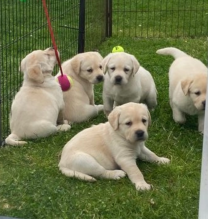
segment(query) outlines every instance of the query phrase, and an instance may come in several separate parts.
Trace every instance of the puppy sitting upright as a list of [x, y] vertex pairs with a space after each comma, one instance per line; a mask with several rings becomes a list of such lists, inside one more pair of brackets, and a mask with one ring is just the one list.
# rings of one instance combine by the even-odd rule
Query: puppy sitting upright
[[152, 187], [145, 182], [144, 178], [141, 172], [138, 168], [136, 162], [137, 157], [145, 161], [161, 163], [168, 163], [169, 159], [158, 156], [145, 147], [145, 141], [148, 137], [148, 132], [147, 130], [150, 123], [150, 115], [146, 105], [135, 103], [129, 103], [116, 107], [108, 116], [108, 122], [93, 126], [80, 132], [75, 136], [64, 146], [59, 164], [60, 171], [67, 176], [77, 178], [88, 181], [95, 181], [95, 177], [101, 177], [111, 179], [119, 179], [124, 177], [126, 173], [134, 185], [135, 184], [137, 190], [148, 190]]
[[[24, 79], [23, 84], [19, 91], [16, 95], [13, 101], [11, 109], [10, 121], [10, 125], [11, 133], [5, 140], [6, 144], [13, 145], [20, 145], [28, 143], [20, 139], [32, 139], [40, 137], [45, 137], [60, 130], [67, 130], [71, 128], [68, 124], [63, 124], [63, 117], [62, 111], [64, 106], [63, 96], [62, 91], [58, 83], [52, 75], [53, 68], [57, 62], [56, 59], [55, 52], [53, 48], [49, 48], [43, 51], [41, 50], [36, 50], [29, 54], [22, 60], [21, 65], [21, 69], [24, 73]], [[62, 124], [64, 125], [57, 125], [58, 124]]]
[[208, 69], [202, 62], [188, 55], [177, 48], [170, 47], [166, 48], [157, 50], [157, 54], [168, 55], [174, 56], [175, 60], [170, 67], [169, 72], [169, 91], [170, 105], [172, 109], [174, 121], [178, 123], [185, 123], [186, 119], [184, 114], [193, 115], [198, 115], [198, 130], [203, 133], [204, 129], [204, 119], [205, 107], [207, 84], [207, 73]]
[[101, 55], [97, 52], [86, 52], [78, 54], [69, 60], [65, 61], [62, 66], [64, 73], [71, 77], [73, 81], [73, 85], [71, 89], [63, 93], [64, 97], [65, 106], [64, 111], [64, 118], [70, 122], [82, 122], [87, 120], [90, 118], [97, 116], [100, 111], [103, 111], [103, 105], [94, 105], [94, 84], [98, 83], [103, 81], [104, 76], [101, 63], [103, 59]]
[[103, 61], [103, 66], [105, 74], [106, 73], [104, 82], [103, 91], [103, 96], [104, 110], [107, 116], [111, 112], [114, 106], [121, 105], [128, 102], [134, 102], [138, 103], [143, 102], [147, 104], [150, 109], [154, 108], [157, 104], [157, 93], [155, 84], [153, 79], [150, 73], [142, 67], [140, 66], [138, 61], [134, 56], [124, 52], [115, 52], [117, 53], [112, 53], [105, 57]]

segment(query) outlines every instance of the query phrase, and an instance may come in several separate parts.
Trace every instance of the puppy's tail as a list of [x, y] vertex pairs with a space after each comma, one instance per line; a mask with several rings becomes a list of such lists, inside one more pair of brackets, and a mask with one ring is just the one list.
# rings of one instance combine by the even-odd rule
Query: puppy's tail
[[186, 53], [176, 48], [172, 47], [168, 47], [166, 48], [160, 49], [156, 51], [157, 54], [166, 55], [170, 55], [174, 57], [176, 59], [184, 56], [188, 56]]
[[18, 136], [14, 134], [10, 134], [5, 140], [6, 144], [14, 146], [18, 146], [23, 145], [28, 143], [25, 141], [20, 141], [19, 137]]
[[72, 177], [77, 178], [81, 180], [93, 182], [97, 180], [96, 179], [88, 175], [77, 171], [71, 170], [67, 168], [63, 167], [59, 167], [60, 171], [65, 175], [69, 177]]

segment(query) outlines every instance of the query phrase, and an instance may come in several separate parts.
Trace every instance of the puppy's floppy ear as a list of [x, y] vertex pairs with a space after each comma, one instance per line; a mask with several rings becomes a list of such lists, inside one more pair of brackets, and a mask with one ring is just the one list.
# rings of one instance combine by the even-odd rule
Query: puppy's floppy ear
[[71, 59], [71, 66], [73, 71], [77, 74], [79, 74], [80, 73], [81, 63], [82, 62], [81, 55], [79, 54], [75, 56]]
[[187, 79], [183, 80], [181, 83], [181, 87], [184, 93], [184, 95], [187, 95], [191, 84], [192, 84], [193, 80]]
[[149, 110], [146, 104], [142, 104], [146, 111], [147, 111], [148, 117], [148, 126], [152, 125], [151, 124], [151, 115]]
[[37, 82], [38, 83], [42, 83], [44, 82], [44, 78], [40, 65], [34, 65], [30, 67], [27, 69], [27, 72], [28, 78], [32, 80]]
[[113, 128], [115, 130], [117, 130], [119, 126], [119, 119], [121, 112], [121, 110], [119, 106], [117, 108], [116, 106], [110, 114], [109, 113], [108, 120], [110, 124]]
[[107, 65], [109, 61], [112, 56], [112, 53], [108, 54], [102, 61], [102, 66], [104, 74], [107, 72]]
[[133, 63], [133, 75], [137, 73], [139, 69], [140, 65], [138, 61], [135, 57], [136, 56], [130, 55], [131, 59]]
[[19, 69], [19, 71], [24, 72], [26, 70], [25, 59], [23, 59], [20, 64]]
[[148, 126], [150, 126], [152, 122], [151, 121], [151, 115], [147, 107], [148, 117]]

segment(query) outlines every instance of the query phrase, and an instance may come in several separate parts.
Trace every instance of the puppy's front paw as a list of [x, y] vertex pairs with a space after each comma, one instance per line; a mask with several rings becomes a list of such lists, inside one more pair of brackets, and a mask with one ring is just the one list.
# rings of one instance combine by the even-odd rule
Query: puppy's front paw
[[170, 163], [170, 159], [164, 157], [160, 157], [158, 161], [156, 162], [159, 164], [165, 164]]
[[150, 190], [151, 189], [151, 185], [146, 183], [145, 181], [141, 181], [136, 183], [135, 184], [136, 189], [141, 191], [142, 189], [142, 191], [145, 190]]
[[63, 124], [58, 126], [57, 127], [58, 131], [67, 131], [71, 129], [71, 126], [67, 124]]
[[173, 118], [176, 123], [183, 124], [186, 122], [186, 119], [184, 115], [179, 113], [173, 113]]

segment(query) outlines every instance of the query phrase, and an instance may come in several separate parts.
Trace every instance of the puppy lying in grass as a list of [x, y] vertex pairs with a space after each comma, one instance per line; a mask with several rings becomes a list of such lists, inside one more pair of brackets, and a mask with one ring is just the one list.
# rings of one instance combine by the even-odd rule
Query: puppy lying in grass
[[142, 103], [146, 103], [150, 110], [151, 109], [155, 108], [157, 104], [157, 92], [155, 84], [153, 79], [151, 75], [147, 70], [140, 66], [138, 61], [133, 55], [123, 52], [117, 52], [115, 53], [111, 53], [104, 58], [103, 63], [103, 68], [105, 73], [105, 77], [103, 89], [103, 95], [104, 111], [107, 116], [112, 110], [114, 106], [122, 105], [122, 104], [130, 102]]
[[56, 59], [55, 52], [53, 48], [49, 48], [45, 50], [36, 50], [29, 54], [22, 60], [21, 65], [21, 70], [24, 74], [24, 79], [23, 84], [19, 91], [16, 95], [13, 101], [11, 109], [10, 121], [10, 125], [11, 133], [5, 140], [6, 144], [13, 145], [22, 145], [28, 143], [25, 141], [20, 140], [22, 139], [33, 139], [43, 137], [45, 137], [58, 131], [65, 131], [70, 129], [70, 126], [68, 124], [64, 124], [63, 116], [63, 112], [64, 104], [62, 91], [58, 83], [52, 75], [53, 69], [57, 62]]
[[204, 131], [204, 118], [206, 101], [207, 81], [207, 76], [208, 70], [206, 66], [200, 61], [188, 55], [182, 51], [176, 48], [171, 47], [157, 50], [157, 54], [166, 55], [170, 55], [174, 57], [175, 61], [171, 65], [169, 71], [169, 93], [170, 105], [172, 109], [173, 114], [173, 118], [176, 123], [180, 123], [182, 124], [186, 122], [185, 114], [192, 115], [198, 115], [198, 130], [203, 133]]
[[[75, 122], [76, 123], [85, 121], [93, 117], [97, 116], [99, 112], [103, 111], [103, 105], [95, 105], [94, 100], [94, 84], [102, 82], [104, 78], [104, 76], [101, 63], [103, 59], [101, 55], [97, 52], [86, 52], [78, 54], [70, 59], [66, 61], [62, 64], [63, 72], [72, 78], [73, 82], [73, 85], [70, 90], [63, 93], [64, 97], [65, 106], [64, 111], [64, 118], [71, 123]], [[58, 72], [57, 76], [60, 74]]]
[[146, 183], [143, 176], [136, 163], [136, 159], [137, 157], [143, 160], [151, 162], [164, 163], [170, 163], [169, 159], [163, 157], [159, 157], [145, 146], [145, 141], [148, 137], [148, 132], [147, 130], [150, 123], [150, 115], [146, 105], [135, 103], [128, 103], [117, 107], [108, 115], [108, 122], [93, 126], [82, 131], [75, 136], [64, 146], [59, 164], [59, 168], [62, 173], [69, 177], [73, 177], [88, 181], [96, 181], [95, 177], [99, 177], [118, 180], [127, 174], [130, 179], [135, 186], [137, 190], [148, 190], [151, 188], [150, 184]]

